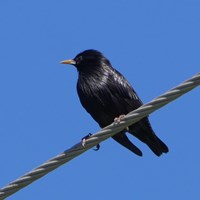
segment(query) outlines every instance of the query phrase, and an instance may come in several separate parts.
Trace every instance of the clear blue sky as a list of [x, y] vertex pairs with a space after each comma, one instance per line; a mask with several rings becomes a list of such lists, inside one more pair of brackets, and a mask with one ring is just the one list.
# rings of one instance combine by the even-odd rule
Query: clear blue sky
[[[177, 85], [200, 71], [200, 2], [196, 0], [140, 1], [136, 0], [120, 1], [109, 1], [105, 0], [97, 1], [63, 1], [50, 1], [1, 0], [0, 5], [0, 93], [0, 150], [1, 154], [0, 175], [0, 188], [49, 159], [77, 143], [84, 135], [98, 131], [99, 127], [80, 105], [76, 90], [77, 72], [73, 67], [58, 64], [60, 60], [72, 58], [79, 52], [89, 48], [97, 49], [103, 52], [117, 69], [125, 76], [134, 87], [144, 102], [148, 101]], [[158, 158], [143, 144], [130, 137], [143, 151], [144, 156], [139, 158], [110, 139], [102, 143], [100, 152], [89, 151], [23, 189], [9, 198], [16, 200], [27, 199], [31, 200], [40, 199], [83, 199], [92, 200], [113, 199], [117, 200], [126, 199], [140, 199], [159, 200], [180, 199], [184, 200], [193, 199], [200, 199], [199, 185], [200, 175], [200, 147], [199, 116], [200, 88], [196, 89], [154, 113], [149, 117], [157, 135], [164, 140], [169, 147], [170, 152]]]

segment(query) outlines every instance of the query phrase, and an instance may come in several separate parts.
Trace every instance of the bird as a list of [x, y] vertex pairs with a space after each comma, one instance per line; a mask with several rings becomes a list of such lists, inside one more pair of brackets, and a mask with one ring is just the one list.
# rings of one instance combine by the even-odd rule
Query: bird
[[[143, 103], [131, 85], [123, 75], [113, 67], [110, 61], [99, 50], [89, 49], [82, 52], [77, 55], [72, 59], [68, 60], [64, 60], [59, 63], [64, 64], [69, 64], [75, 66], [78, 72], [77, 90], [80, 101], [82, 105], [85, 109], [99, 125], [102, 128], [106, 127], [115, 121], [115, 120], [120, 121], [120, 117], [121, 118], [128, 113], [138, 108], [143, 105]], [[148, 117], [144, 117], [144, 118], [132, 125], [131, 125], [124, 130], [112, 136], [114, 140], [134, 153], [139, 156], [143, 155], [142, 151], [135, 145], [131, 142], [126, 133], [131, 134], [144, 143], [151, 149], [154, 154], [158, 156], [169, 151], [167, 145], [160, 139], [156, 135], [149, 121]]]

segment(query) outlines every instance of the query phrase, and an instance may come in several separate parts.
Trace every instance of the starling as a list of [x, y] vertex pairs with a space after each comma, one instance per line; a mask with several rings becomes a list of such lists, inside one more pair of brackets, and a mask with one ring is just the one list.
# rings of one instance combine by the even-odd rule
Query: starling
[[[112, 123], [116, 118], [118, 119], [122, 116], [138, 108], [143, 104], [137, 94], [129, 83], [120, 72], [113, 68], [109, 60], [99, 51], [90, 49], [91, 50], [86, 50], [78, 54], [74, 59], [61, 61], [62, 64], [70, 64], [75, 66], [78, 72], [77, 91], [82, 105], [98, 124], [102, 128]], [[143, 142], [159, 157], [162, 153], [168, 153], [168, 147], [157, 137], [152, 128], [149, 121], [148, 117], [144, 117], [144, 118], [134, 124], [129, 126], [126, 130], [118, 133], [112, 137], [113, 139], [137, 155], [142, 156], [141, 150], [133, 144], [131, 142], [125, 133], [128, 132]]]

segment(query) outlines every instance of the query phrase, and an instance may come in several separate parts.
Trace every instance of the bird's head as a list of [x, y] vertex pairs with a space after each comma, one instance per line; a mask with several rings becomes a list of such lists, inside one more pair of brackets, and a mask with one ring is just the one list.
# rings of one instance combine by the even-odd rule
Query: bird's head
[[59, 62], [62, 64], [70, 64], [75, 66], [79, 72], [81, 72], [87, 70], [91, 71], [93, 69], [100, 68], [105, 65], [110, 65], [110, 62], [106, 59], [102, 53], [96, 50], [92, 50], [86, 50], [78, 54], [74, 59], [66, 60]]

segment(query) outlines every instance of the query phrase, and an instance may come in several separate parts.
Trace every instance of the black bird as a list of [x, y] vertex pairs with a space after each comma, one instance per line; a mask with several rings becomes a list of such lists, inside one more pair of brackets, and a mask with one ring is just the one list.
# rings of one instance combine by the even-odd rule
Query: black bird
[[[110, 124], [118, 117], [126, 114], [138, 108], [143, 104], [137, 94], [127, 80], [117, 70], [113, 68], [109, 60], [100, 52], [96, 50], [86, 50], [77, 55], [74, 59], [70, 60], [65, 60], [60, 63], [65, 64], [69, 64], [73, 65], [77, 68], [79, 76], [78, 75], [77, 90], [81, 104], [99, 125], [102, 128]], [[138, 122], [132, 125], [125, 130], [113, 136], [113, 139], [131, 151], [140, 156], [142, 156], [142, 152], [130, 141], [125, 133], [127, 131], [134, 136], [149, 146], [149, 147], [158, 157], [163, 153], [168, 153], [168, 147], [155, 135], [147, 116]]]

